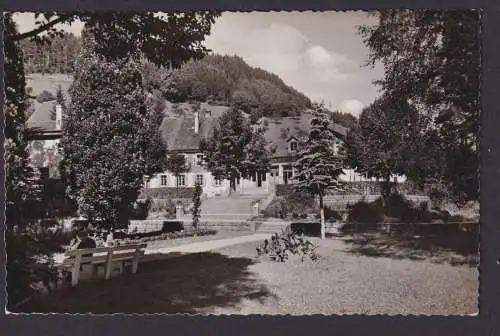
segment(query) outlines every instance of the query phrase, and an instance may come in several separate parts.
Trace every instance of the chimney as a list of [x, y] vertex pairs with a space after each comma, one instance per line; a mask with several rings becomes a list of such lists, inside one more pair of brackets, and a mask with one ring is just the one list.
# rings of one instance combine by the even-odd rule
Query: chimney
[[195, 134], [198, 134], [199, 132], [199, 115], [198, 111], [195, 111], [194, 114], [194, 130]]
[[55, 116], [56, 122], [56, 130], [62, 130], [62, 107], [60, 104], [56, 104], [55, 108], [56, 118]]

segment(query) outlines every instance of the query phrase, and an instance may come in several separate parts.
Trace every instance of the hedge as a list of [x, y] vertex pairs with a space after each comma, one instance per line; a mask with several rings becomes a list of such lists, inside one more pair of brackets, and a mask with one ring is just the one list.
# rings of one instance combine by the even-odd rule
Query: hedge
[[139, 198], [142, 199], [150, 198], [151, 199], [192, 199], [194, 194], [194, 187], [162, 187], [160, 188], [151, 188], [143, 189], [140, 194]]

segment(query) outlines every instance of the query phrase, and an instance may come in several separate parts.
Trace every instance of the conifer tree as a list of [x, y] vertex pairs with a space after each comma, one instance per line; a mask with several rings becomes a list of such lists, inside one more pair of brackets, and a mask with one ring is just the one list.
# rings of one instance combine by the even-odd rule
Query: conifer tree
[[194, 229], [196, 230], [199, 228], [199, 224], [201, 211], [201, 198], [203, 191], [202, 187], [200, 183], [196, 182], [195, 187], [193, 198], [192, 219], [192, 224]]
[[295, 178], [298, 183], [294, 186], [297, 191], [306, 191], [319, 198], [321, 229], [321, 238], [324, 239], [325, 235], [325, 228], [324, 205], [323, 199], [325, 194], [328, 189], [342, 190], [342, 184], [339, 180], [339, 176], [343, 173], [342, 166], [342, 161], [335, 149], [335, 141], [337, 137], [332, 129], [330, 120], [325, 108], [321, 105], [314, 105], [313, 117], [310, 122], [310, 128], [308, 138], [301, 143], [299, 157], [293, 166], [297, 171]]

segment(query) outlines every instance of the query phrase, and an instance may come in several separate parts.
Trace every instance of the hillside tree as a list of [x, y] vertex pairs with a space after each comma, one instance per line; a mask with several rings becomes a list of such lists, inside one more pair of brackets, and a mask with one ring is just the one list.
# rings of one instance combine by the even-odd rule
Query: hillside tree
[[342, 184], [339, 180], [339, 176], [343, 173], [342, 166], [342, 161], [335, 149], [335, 144], [337, 137], [331, 125], [330, 119], [323, 105], [314, 105], [313, 116], [310, 122], [310, 127], [307, 139], [301, 142], [297, 161], [293, 164], [298, 174], [293, 178], [297, 181], [293, 188], [297, 191], [305, 191], [318, 197], [320, 210], [321, 239], [325, 238], [324, 196], [327, 190], [343, 190]]

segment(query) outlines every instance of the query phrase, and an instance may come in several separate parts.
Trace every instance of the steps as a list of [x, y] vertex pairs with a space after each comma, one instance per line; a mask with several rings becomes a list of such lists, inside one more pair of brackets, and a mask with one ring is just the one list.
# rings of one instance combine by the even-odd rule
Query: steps
[[277, 220], [271, 220], [263, 222], [257, 229], [256, 232], [259, 233], [281, 233], [284, 229], [290, 225], [290, 222], [285, 221], [276, 219]]

